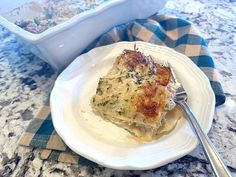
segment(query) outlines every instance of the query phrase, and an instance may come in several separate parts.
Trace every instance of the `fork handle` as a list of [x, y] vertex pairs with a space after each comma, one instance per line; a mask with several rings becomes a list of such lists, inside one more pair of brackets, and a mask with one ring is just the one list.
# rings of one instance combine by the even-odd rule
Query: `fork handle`
[[229, 171], [224, 163], [220, 157], [216, 149], [208, 137], [203, 131], [195, 117], [191, 110], [185, 101], [180, 101], [176, 102], [182, 107], [186, 114], [192, 127], [193, 127], [194, 131], [197, 136], [197, 137], [202, 145], [205, 155], [209, 161], [214, 172], [217, 177], [231, 177], [231, 175]]

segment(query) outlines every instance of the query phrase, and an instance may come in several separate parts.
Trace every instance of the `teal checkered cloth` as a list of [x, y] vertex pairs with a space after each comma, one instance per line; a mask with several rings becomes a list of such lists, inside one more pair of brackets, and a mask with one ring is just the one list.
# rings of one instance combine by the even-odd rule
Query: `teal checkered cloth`
[[[123, 41], [144, 41], [160, 45], [167, 46], [189, 57], [207, 76], [210, 82], [216, 98], [216, 106], [223, 104], [225, 101], [225, 96], [220, 83], [217, 79], [213, 59], [208, 50], [207, 43], [196, 30], [190, 22], [178, 18], [160, 15], [156, 15], [148, 19], [133, 21], [129, 23], [115, 27], [95, 40], [92, 44], [87, 47], [86, 52], [95, 47], [106, 45], [116, 42]], [[41, 158], [43, 159], [54, 160], [71, 163], [76, 163], [88, 165], [97, 165], [92, 162], [72, 152], [64, 143], [55, 131], [52, 123], [49, 105], [45, 105], [39, 113], [36, 118], [34, 118], [21, 138], [19, 142], [20, 145], [35, 147], [41, 149], [42, 149]]]

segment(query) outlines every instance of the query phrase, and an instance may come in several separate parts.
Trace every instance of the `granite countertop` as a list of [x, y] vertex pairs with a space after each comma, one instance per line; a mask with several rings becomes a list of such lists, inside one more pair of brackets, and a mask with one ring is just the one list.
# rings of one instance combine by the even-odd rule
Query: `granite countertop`
[[[44, 161], [39, 158], [39, 150], [30, 148], [20, 147], [17, 143], [19, 138], [24, 131], [31, 120], [37, 113], [46, 101], [56, 78], [57, 74], [50, 66], [32, 54], [26, 47], [4, 28], [0, 27], [0, 121], [0, 176], [15, 176], [19, 177], [26, 176], [48, 176], [135, 176], [213, 176], [209, 164], [204, 158], [202, 150], [199, 146], [190, 154], [165, 166], [156, 169], [144, 171], [124, 171], [114, 170], [103, 167], [94, 167], [53, 162], [48, 161]], [[226, 1], [226, 0], [177, 0], [168, 2], [165, 8], [161, 10], [160, 14], [174, 15], [191, 21], [199, 30], [208, 42], [210, 50], [215, 59], [215, 63], [218, 70], [218, 75], [227, 96], [226, 103], [222, 106], [216, 108], [213, 124], [209, 134], [210, 138], [213, 142], [234, 176], [236, 176], [236, 76], [236, 39], [236, 4], [235, 0]]]

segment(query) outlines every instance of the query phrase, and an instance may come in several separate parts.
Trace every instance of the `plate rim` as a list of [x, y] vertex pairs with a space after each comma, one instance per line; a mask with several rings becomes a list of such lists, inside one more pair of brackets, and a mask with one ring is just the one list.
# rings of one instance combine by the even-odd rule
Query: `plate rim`
[[[205, 88], [207, 88], [210, 96], [212, 100], [211, 109], [209, 113], [209, 122], [208, 126], [204, 129], [204, 132], [208, 133], [210, 129], [212, 124], [214, 112], [215, 104], [215, 97], [209, 81], [207, 77], [190, 59], [186, 56], [178, 52], [171, 48], [165, 47], [167, 46], [162, 46], [149, 43], [140, 41], [136, 41], [134, 42], [121, 42], [115, 43], [108, 45], [95, 48], [84, 54], [78, 57], [60, 74], [56, 80], [50, 96], [50, 100], [52, 119], [53, 124], [56, 131], [68, 147], [80, 155], [92, 161], [109, 168], [124, 170], [143, 170], [152, 169], [166, 164], [170, 162], [180, 158], [194, 150], [198, 143], [196, 139], [191, 141], [188, 141], [189, 144], [187, 149], [183, 149], [182, 148], [181, 153], [172, 157], [166, 158], [165, 160], [159, 161], [156, 162], [151, 164], [147, 164], [144, 166], [139, 166], [130, 164], [129, 161], [123, 165], [117, 165], [113, 164], [110, 162], [105, 162], [96, 158], [93, 157], [88, 154], [78, 150], [70, 144], [67, 139], [60, 130], [60, 129], [53, 114], [55, 114], [53, 107], [53, 93], [54, 93], [58, 83], [62, 77], [66, 74], [66, 71], [70, 69], [70, 67], [77, 63], [75, 62], [85, 55], [89, 55], [89, 53], [106, 48], [125, 45], [127, 44], [130, 45], [134, 45], [135, 43], [138, 45], [147, 45], [147, 46], [156, 48], [156, 47], [171, 51], [172, 53], [174, 52], [175, 54], [180, 56], [186, 58], [189, 63], [191, 63], [197, 71], [201, 76], [202, 79], [205, 84]], [[182, 144], [182, 146], [185, 145], [186, 144]]]

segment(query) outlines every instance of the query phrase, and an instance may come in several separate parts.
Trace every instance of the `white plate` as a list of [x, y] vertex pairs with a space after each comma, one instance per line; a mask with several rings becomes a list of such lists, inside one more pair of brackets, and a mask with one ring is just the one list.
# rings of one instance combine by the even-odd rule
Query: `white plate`
[[[52, 118], [54, 126], [57, 132], [68, 146], [77, 153], [97, 163], [110, 168], [119, 169], [139, 170], [155, 168], [168, 163], [181, 157], [187, 154], [197, 146], [197, 140], [186, 119], [181, 119], [173, 131], [167, 135], [163, 136], [159, 139], [147, 144], [141, 144], [134, 140], [130, 134], [124, 130], [108, 122], [102, 120], [102, 118], [94, 114], [90, 106], [90, 99], [95, 93], [99, 78], [105, 75], [112, 65], [116, 57], [122, 53], [123, 49], [134, 49], [134, 42], [120, 42], [108, 46], [96, 48], [85, 54], [80, 56], [71, 63], [60, 75], [57, 79], [50, 98]], [[191, 108], [205, 132], [208, 132], [211, 126], [214, 112], [215, 98], [207, 77], [195, 65], [189, 58], [169, 48], [142, 42], [136, 42], [137, 47], [145, 54], [150, 55], [159, 60], [167, 61], [171, 64], [175, 71], [177, 76], [185, 87], [188, 95], [188, 104]]]

